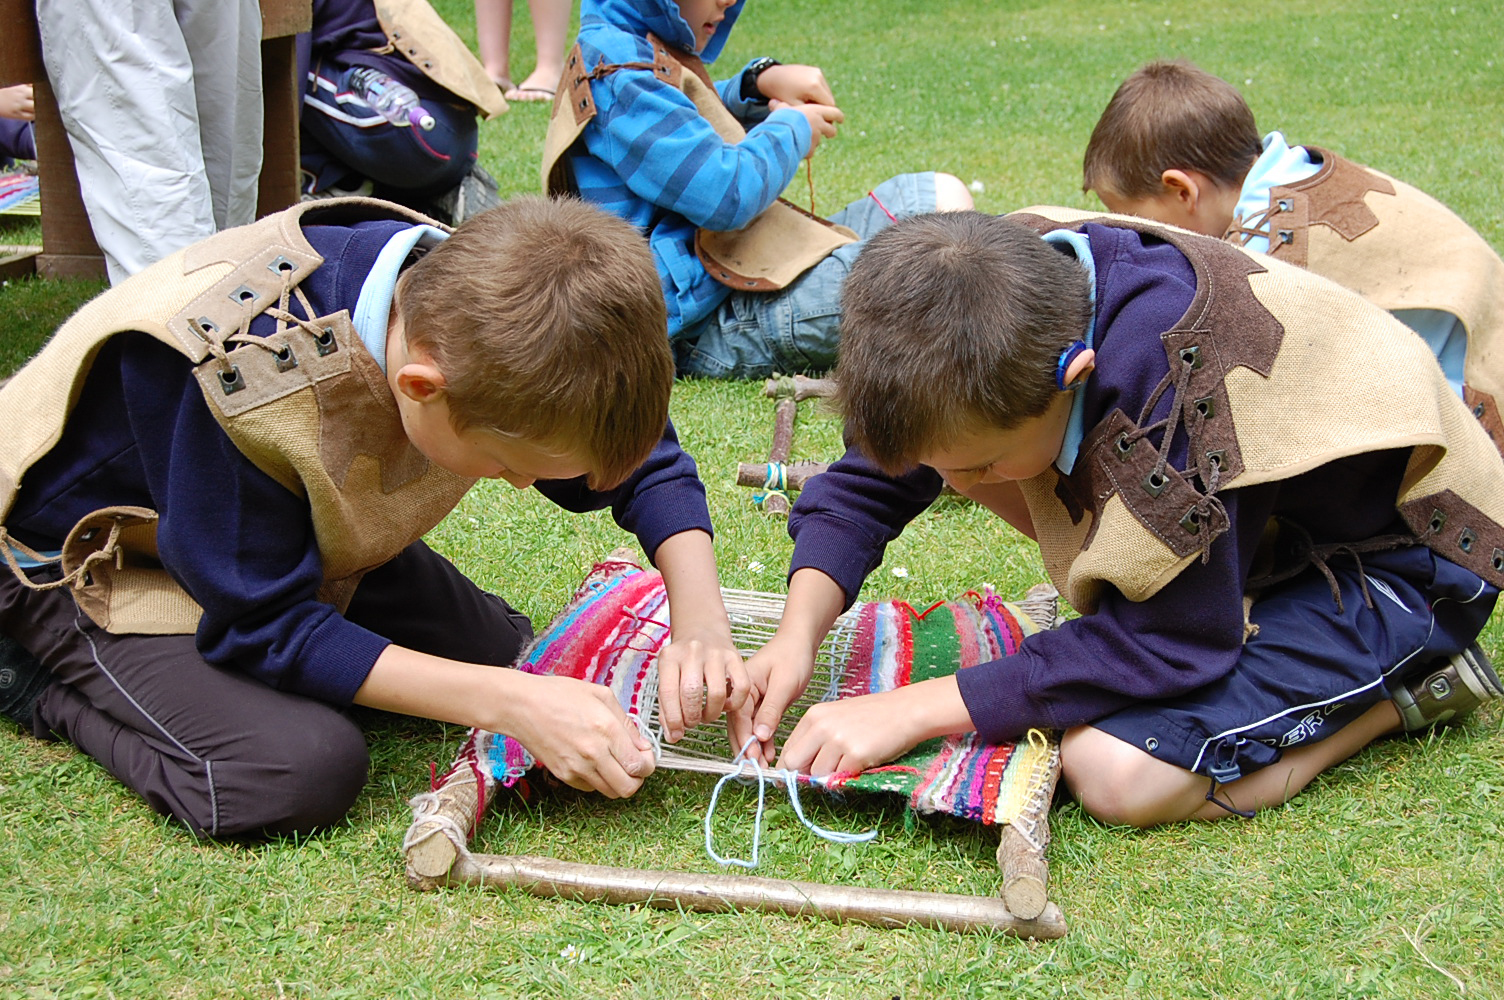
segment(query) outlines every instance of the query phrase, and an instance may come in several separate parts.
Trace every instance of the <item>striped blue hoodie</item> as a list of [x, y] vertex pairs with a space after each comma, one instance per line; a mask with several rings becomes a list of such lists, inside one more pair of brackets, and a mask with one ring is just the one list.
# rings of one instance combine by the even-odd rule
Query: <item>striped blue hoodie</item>
[[[766, 102], [741, 99], [741, 72], [716, 84], [723, 103], [748, 129], [748, 137], [738, 145], [724, 142], [681, 91], [656, 79], [649, 70], [620, 70], [590, 83], [597, 113], [567, 157], [581, 196], [637, 226], [649, 239], [668, 308], [669, 339], [698, 336], [696, 328], [731, 292], [710, 277], [693, 252], [695, 229], [741, 229], [774, 202], [794, 176], [811, 143], [810, 125], [801, 113], [787, 109], [768, 114]], [[681, 16], [674, 0], [582, 0], [579, 40], [585, 67], [633, 62], [653, 63], [648, 32], [688, 55], [694, 52], [694, 32]], [[718, 56], [746, 0], [734, 4], [700, 56], [708, 65]]]

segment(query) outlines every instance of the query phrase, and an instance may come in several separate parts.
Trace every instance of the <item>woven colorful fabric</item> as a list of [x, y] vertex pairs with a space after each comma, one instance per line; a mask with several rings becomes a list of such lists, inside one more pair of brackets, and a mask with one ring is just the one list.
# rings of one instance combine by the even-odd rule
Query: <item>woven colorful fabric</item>
[[[859, 604], [845, 617], [850, 633], [841, 649], [850, 651], [811, 681], [812, 694], [822, 701], [890, 690], [1014, 653], [1038, 626], [1017, 607], [989, 594], [970, 594], [971, 600], [939, 603], [921, 614], [902, 600]], [[523, 670], [571, 677], [609, 686], [624, 710], [653, 739], [657, 652], [668, 637], [670, 621], [661, 576], [623, 563], [599, 565], [560, 615], [535, 640], [516, 665]], [[801, 776], [800, 782], [832, 792], [890, 792], [904, 795], [916, 811], [948, 813], [987, 824], [1023, 823], [1025, 830], [1046, 811], [1043, 801], [1059, 748], [1042, 733], [1031, 733], [1027, 743], [996, 745], [984, 744], [973, 734], [938, 738], [920, 745], [896, 761], [858, 774], [838, 774], [822, 780]], [[514, 738], [496, 735], [476, 740], [483, 766], [505, 787], [516, 783], [536, 762]], [[724, 773], [734, 769], [733, 750], [725, 746]], [[672, 767], [670, 747], [662, 747], [661, 765]], [[738, 616], [733, 602], [728, 600], [735, 635]]]

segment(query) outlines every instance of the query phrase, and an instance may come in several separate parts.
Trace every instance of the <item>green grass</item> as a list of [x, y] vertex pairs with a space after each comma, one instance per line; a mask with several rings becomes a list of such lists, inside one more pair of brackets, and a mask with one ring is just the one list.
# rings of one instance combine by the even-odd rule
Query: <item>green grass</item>
[[[1073, 929], [1052, 944], [914, 930], [886, 931], [761, 915], [686, 915], [460, 890], [418, 895], [404, 887], [399, 852], [409, 796], [425, 788], [428, 761], [446, 764], [464, 733], [449, 726], [371, 715], [371, 782], [344, 825], [310, 839], [246, 845], [196, 842], [70, 748], [33, 741], [0, 723], [0, 995], [24, 997], [744, 996], [935, 997], [1452, 997], [1504, 995], [1504, 907], [1498, 894], [1504, 715], [1491, 707], [1454, 732], [1378, 744], [1321, 778], [1291, 804], [1254, 819], [1140, 832], [1102, 827], [1068, 804], [1053, 814], [1052, 891]], [[1340, 151], [1427, 189], [1504, 247], [1500, 171], [1504, 21], [1490, 5], [1270, 2], [1248, 8], [1183, 2], [964, 3], [910, 0], [759, 0], [745, 13], [722, 64], [733, 68], [757, 53], [824, 65], [849, 122], [816, 156], [817, 207], [828, 211], [897, 171], [937, 167], [985, 184], [979, 207], [996, 212], [1043, 202], [1095, 207], [1079, 190], [1079, 155], [1097, 114], [1122, 76], [1147, 58], [1184, 54], [1243, 86], [1263, 126]], [[786, 805], [771, 809], [760, 875], [988, 895], [998, 888], [989, 832], [957, 821], [907, 818], [898, 802], [809, 803], [814, 821], [843, 830], [877, 826], [882, 835], [866, 848], [829, 845], [806, 835]], [[618, 804], [572, 793], [498, 807], [481, 833], [481, 849], [710, 873], [699, 825], [711, 786], [700, 776], [656, 775], [638, 797]], [[485, 483], [431, 537], [432, 543], [538, 620], [548, 619], [593, 559], [625, 540], [605, 516], [567, 517], [531, 495]], [[770, 441], [771, 408], [751, 384], [682, 383], [672, 414], [707, 483], [725, 585], [778, 590], [791, 546], [780, 523], [761, 516], [732, 482], [736, 462], [760, 457]], [[895, 542], [867, 594], [930, 602], [987, 581], [1013, 593], [1042, 577], [1035, 550], [975, 507], [943, 501]], [[13, 369], [96, 285], [22, 281], [0, 294], [0, 374]], [[533, 190], [546, 110], [522, 104], [482, 129], [482, 158], [508, 191]], [[795, 457], [831, 458], [840, 451], [837, 422], [805, 406]], [[721, 850], [745, 852], [751, 803], [744, 794], [725, 803]], [[531, 66], [531, 33], [519, 3], [513, 65]], [[473, 42], [469, 0], [445, 0], [440, 9]], [[1504, 659], [1504, 616], [1494, 615], [1483, 644]]]

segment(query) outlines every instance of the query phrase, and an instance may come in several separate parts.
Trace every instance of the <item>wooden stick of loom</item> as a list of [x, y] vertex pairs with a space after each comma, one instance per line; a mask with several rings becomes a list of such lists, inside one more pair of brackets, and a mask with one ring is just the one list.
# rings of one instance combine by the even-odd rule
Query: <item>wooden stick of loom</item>
[[[978, 897], [929, 892], [840, 886], [739, 875], [685, 874], [659, 870], [619, 868], [566, 862], [538, 856], [462, 855], [447, 876], [436, 883], [516, 888], [535, 896], [617, 904], [637, 903], [657, 908], [715, 912], [742, 910], [813, 916], [889, 928], [915, 925], [953, 931], [996, 931], [1022, 937], [1053, 939], [1063, 936], [1067, 929], [1062, 913], [1050, 903], [1033, 919], [1020, 918], [997, 897]], [[426, 882], [415, 887], [432, 888]]]
[[[826, 471], [830, 464], [813, 460], [786, 464], [785, 488], [789, 493], [801, 491], [809, 479]], [[768, 469], [766, 463], [738, 463], [736, 485], [744, 487], [762, 487], [766, 485]]]
[[[786, 463], [790, 457], [798, 403], [792, 388], [785, 388], [787, 380], [771, 379], [765, 385], [765, 393], [776, 400], [773, 438], [768, 457], [768, 466]], [[781, 490], [774, 490], [770, 484], [762, 504], [763, 512], [777, 516], [787, 516], [791, 510], [787, 495]]]

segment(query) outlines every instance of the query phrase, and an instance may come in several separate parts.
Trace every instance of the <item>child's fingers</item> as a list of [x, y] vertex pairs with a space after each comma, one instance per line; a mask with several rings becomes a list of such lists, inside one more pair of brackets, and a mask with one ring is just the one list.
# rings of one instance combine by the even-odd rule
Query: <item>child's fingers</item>
[[732, 653], [726, 670], [727, 690], [725, 705], [728, 712], [739, 711], [746, 705], [751, 693], [751, 682], [745, 663], [738, 654]]
[[678, 695], [679, 673], [677, 665], [671, 658], [664, 655], [658, 658], [659, 687], [658, 708], [665, 737], [671, 742], [677, 741], [683, 733], [683, 718]]

